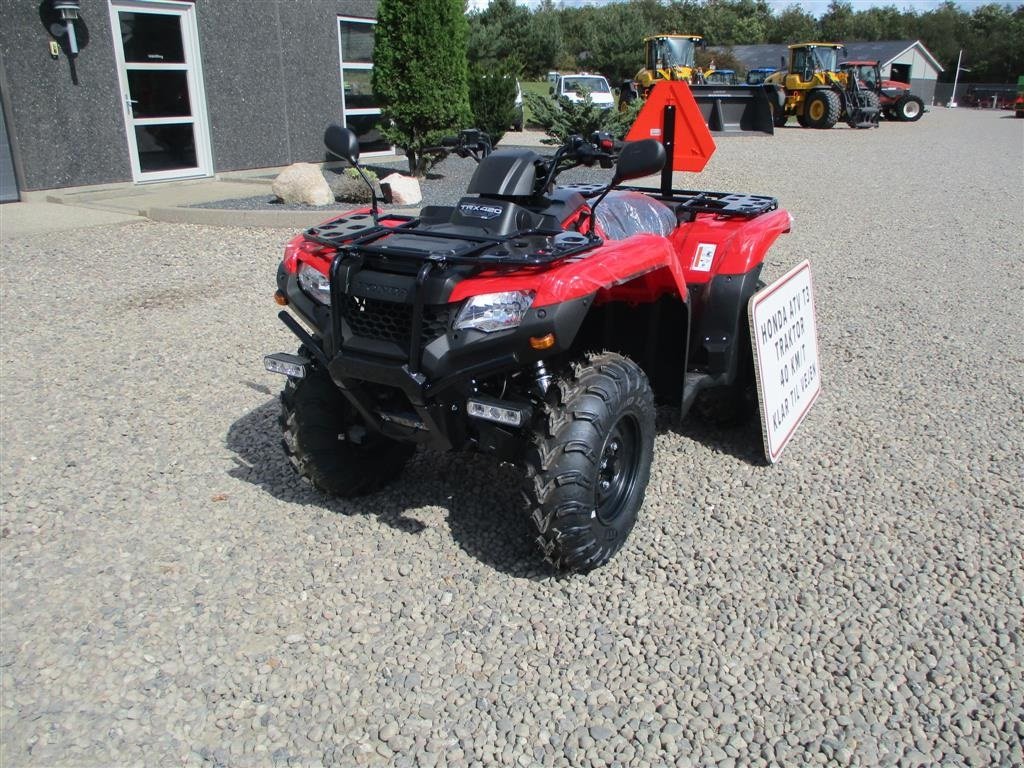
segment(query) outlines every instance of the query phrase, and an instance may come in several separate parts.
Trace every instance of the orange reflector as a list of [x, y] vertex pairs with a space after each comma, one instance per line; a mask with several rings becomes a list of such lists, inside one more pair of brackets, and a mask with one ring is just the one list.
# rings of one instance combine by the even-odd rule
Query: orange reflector
[[529, 342], [531, 347], [536, 350], [545, 350], [554, 346], [556, 341], [553, 333], [549, 333], [544, 336], [538, 337], [530, 337]]
[[274, 300], [278, 305], [283, 306], [287, 306], [289, 302], [287, 296], [281, 291], [279, 290], [274, 293]]

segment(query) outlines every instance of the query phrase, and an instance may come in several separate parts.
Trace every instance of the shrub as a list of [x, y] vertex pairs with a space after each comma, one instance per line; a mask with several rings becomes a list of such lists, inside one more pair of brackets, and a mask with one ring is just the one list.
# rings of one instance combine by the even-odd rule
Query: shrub
[[559, 102], [530, 93], [523, 94], [533, 114], [533, 121], [541, 126], [549, 138], [543, 141], [549, 144], [563, 144], [571, 135], [579, 135], [586, 138], [596, 131], [607, 131], [617, 138], [622, 139], [630, 128], [642, 104], [641, 100], [635, 100], [623, 111], [614, 108], [606, 109], [596, 106], [586, 91], [580, 91], [581, 101], [574, 103], [564, 98]]
[[472, 65], [469, 74], [469, 95], [473, 116], [473, 126], [489, 134], [493, 145], [497, 145], [503, 135], [518, 118], [515, 107], [516, 89], [515, 68], [510, 65], [491, 67], [480, 65]]

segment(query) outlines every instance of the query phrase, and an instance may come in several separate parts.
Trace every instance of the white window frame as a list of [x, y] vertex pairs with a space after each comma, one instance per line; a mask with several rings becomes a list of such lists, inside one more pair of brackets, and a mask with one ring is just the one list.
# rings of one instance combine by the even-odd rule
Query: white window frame
[[[343, 15], [338, 15], [335, 22], [338, 39], [339, 67], [340, 88], [343, 123], [348, 126], [348, 116], [381, 115], [383, 111], [378, 107], [348, 109], [345, 100], [345, 69], [353, 70], [372, 71], [374, 67], [374, 63], [346, 63], [342, 45], [341, 22], [359, 23], [374, 26], [378, 23], [376, 19]], [[390, 149], [362, 154], [363, 157], [378, 157], [393, 156], [397, 153], [393, 145]]]

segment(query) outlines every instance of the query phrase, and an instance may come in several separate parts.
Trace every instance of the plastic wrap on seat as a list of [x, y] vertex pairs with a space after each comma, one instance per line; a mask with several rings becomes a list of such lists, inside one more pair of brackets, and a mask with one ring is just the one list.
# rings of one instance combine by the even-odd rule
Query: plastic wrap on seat
[[640, 233], [646, 233], [667, 236], [675, 229], [677, 222], [676, 217], [672, 210], [662, 203], [642, 193], [633, 191], [612, 191], [597, 207], [597, 223], [609, 240], [621, 240]]

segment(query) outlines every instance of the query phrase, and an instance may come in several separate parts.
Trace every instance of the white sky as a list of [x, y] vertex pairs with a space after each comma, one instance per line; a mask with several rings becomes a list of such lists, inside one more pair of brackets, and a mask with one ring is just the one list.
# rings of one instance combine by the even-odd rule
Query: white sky
[[[909, 9], [919, 12], [924, 12], [940, 6], [944, 0], [848, 0], [856, 11], [876, 6], [894, 5], [900, 9]], [[829, 0], [806, 0], [799, 2], [792, 0], [768, 0], [768, 4], [776, 12], [792, 5], [797, 5], [818, 18], [828, 8]], [[565, 6], [598, 5], [605, 4], [614, 0], [556, 0], [556, 4]], [[991, 2], [994, 0], [958, 0], [956, 4], [967, 12]], [[490, 0], [469, 0], [470, 11], [488, 6]], [[520, 4], [533, 7], [539, 4], [539, 0], [519, 0]], [[1000, 3], [1015, 7], [1020, 3]]]

